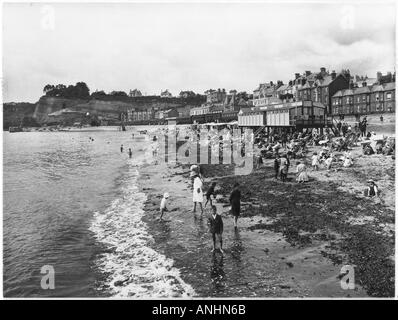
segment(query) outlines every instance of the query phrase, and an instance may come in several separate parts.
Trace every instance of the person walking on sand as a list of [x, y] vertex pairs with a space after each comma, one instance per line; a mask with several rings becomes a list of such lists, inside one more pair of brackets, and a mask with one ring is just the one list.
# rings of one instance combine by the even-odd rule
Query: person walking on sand
[[129, 150], [129, 158], [132, 158], [132, 151], [130, 147]]
[[282, 182], [285, 182], [287, 177], [288, 169], [288, 160], [286, 155], [285, 154], [281, 157], [280, 162], [280, 177]]
[[196, 209], [197, 203], [199, 203], [201, 210], [201, 214], [203, 214], [203, 205], [202, 207], [203, 199], [203, 193], [202, 189], [203, 183], [199, 175], [195, 175], [193, 181], [193, 201], [194, 205], [193, 209], [193, 213], [196, 213]]
[[319, 165], [319, 160], [318, 156], [316, 152], [314, 152], [312, 158], [312, 166], [314, 171], [318, 171]]
[[169, 196], [170, 195], [166, 192], [163, 197], [161, 201], [160, 208], [160, 219], [158, 220], [162, 221], [163, 220], [163, 216], [164, 212], [168, 211], [167, 207], [167, 203]]
[[213, 205], [212, 201], [212, 197], [214, 194], [215, 190], [216, 182], [212, 182], [212, 183], [209, 189], [207, 190], [206, 195], [206, 199], [205, 208], [207, 204], [210, 200], [210, 204], [211, 208]]
[[275, 179], [279, 179], [278, 178], [280, 163], [280, 159], [279, 154], [276, 154], [274, 161], [275, 178]]
[[209, 216], [210, 233], [212, 234], [213, 246], [212, 252], [214, 252], [216, 248], [216, 238], [218, 237], [220, 244], [220, 252], [223, 253], [222, 245], [223, 245], [222, 237], [223, 229], [223, 223], [221, 215], [217, 214], [217, 211], [216, 206], [212, 205], [212, 213], [210, 217]]
[[241, 194], [241, 192], [239, 188], [239, 183], [235, 183], [234, 186], [233, 190], [230, 195], [229, 199], [231, 207], [231, 212], [234, 217], [234, 225], [235, 231], [237, 228], [237, 224], [238, 218], [240, 214]]
[[123, 151], [123, 143], [120, 148], [121, 154]]

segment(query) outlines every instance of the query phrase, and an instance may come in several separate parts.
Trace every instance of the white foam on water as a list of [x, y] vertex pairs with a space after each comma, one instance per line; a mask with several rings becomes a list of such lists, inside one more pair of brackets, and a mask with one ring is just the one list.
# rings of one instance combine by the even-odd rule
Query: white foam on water
[[190, 297], [194, 295], [194, 289], [182, 280], [179, 270], [173, 266], [173, 260], [157, 252], [149, 246], [155, 241], [148, 232], [148, 226], [141, 220], [144, 214], [143, 207], [146, 200], [146, 195], [138, 190], [137, 183], [138, 171], [132, 166], [125, 179], [122, 189], [122, 196], [112, 202], [110, 206], [103, 212], [96, 212], [90, 229], [95, 235], [98, 241], [110, 247], [109, 252], [101, 254], [96, 263], [98, 267], [106, 276], [104, 288], [111, 291], [112, 296], [119, 297], [150, 298], [185, 297]]

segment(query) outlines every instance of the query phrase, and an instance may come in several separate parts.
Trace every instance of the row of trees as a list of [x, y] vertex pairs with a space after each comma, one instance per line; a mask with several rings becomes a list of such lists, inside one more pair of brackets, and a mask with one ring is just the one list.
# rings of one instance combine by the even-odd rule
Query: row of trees
[[81, 99], [88, 98], [90, 95], [90, 91], [86, 83], [82, 82], [77, 82], [76, 85], [71, 85], [67, 86], [63, 84], [52, 85], [48, 84], [43, 88], [43, 92], [44, 92], [46, 96], [56, 97], [71, 98], [83, 98]]
[[[76, 85], [71, 85], [67, 86], [63, 84], [59, 84], [55, 85], [48, 84], [42, 89], [46, 96], [56, 97], [71, 98], [78, 98], [85, 99], [90, 97], [94, 98], [115, 97], [120, 97], [124, 98], [129, 96], [125, 91], [113, 91], [109, 93], [106, 93], [102, 90], [93, 92], [90, 96], [90, 91], [86, 83], [82, 82], [77, 82]], [[181, 91], [179, 95], [180, 98], [191, 99], [204, 99], [204, 95], [197, 94], [192, 91]]]

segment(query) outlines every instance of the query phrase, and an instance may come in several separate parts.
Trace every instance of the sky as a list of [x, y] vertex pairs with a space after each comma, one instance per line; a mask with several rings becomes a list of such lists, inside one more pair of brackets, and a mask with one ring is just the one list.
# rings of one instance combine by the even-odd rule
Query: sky
[[302, 73], [306, 70], [317, 71], [322, 67], [339, 72], [343, 68], [348, 68], [351, 73], [376, 77], [376, 72], [395, 71], [395, 7], [392, 3], [350, 4], [345, 2], [324, 4], [270, 3], [131, 3], [107, 4], [103, 3], [35, 4], [3, 4], [3, 102], [36, 102], [43, 93], [43, 87], [47, 84], [74, 84], [80, 81], [86, 82], [91, 91], [100, 90], [107, 92], [138, 88], [142, 93], [159, 95], [161, 90], [168, 89], [174, 96], [184, 89], [201, 93], [210, 88], [252, 92], [259, 83], [281, 80], [285, 83], [294, 78], [294, 73]]

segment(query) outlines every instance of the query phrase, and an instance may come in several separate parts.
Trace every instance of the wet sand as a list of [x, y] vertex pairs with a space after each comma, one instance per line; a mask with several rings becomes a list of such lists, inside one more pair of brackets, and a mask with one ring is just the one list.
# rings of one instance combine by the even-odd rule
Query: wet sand
[[[210, 213], [206, 209], [202, 220], [198, 211], [195, 218], [192, 212], [192, 193], [189, 176], [189, 167], [169, 164], [148, 165], [140, 170], [140, 184], [148, 198], [145, 205], [145, 220], [155, 240], [153, 245], [156, 250], [173, 259], [176, 267], [180, 269], [182, 278], [194, 288], [197, 296], [204, 297], [341, 297], [394, 296], [394, 162], [391, 157], [377, 156], [359, 156], [359, 147], [352, 150], [356, 158], [354, 167], [328, 172], [324, 169], [318, 172], [310, 172], [311, 181], [304, 184], [296, 184], [293, 173], [289, 174], [289, 181], [285, 183], [273, 179], [272, 159], [264, 163], [263, 167], [246, 176], [231, 176], [233, 167], [225, 165], [204, 165], [205, 190], [212, 180], [217, 181], [218, 199], [216, 205], [224, 220], [224, 256], [219, 252], [211, 253], [212, 243], [207, 224], [207, 218]], [[242, 193], [242, 211], [238, 232], [234, 231], [232, 218], [228, 213], [227, 197], [235, 181], [240, 181]], [[340, 284], [340, 270], [346, 264], [355, 265], [356, 289], [343, 291]], [[383, 192], [381, 201], [362, 198], [363, 190], [368, 178], [374, 178]], [[167, 222], [158, 222], [160, 201], [164, 192], [170, 192], [169, 211], [165, 216]]]

